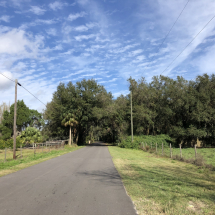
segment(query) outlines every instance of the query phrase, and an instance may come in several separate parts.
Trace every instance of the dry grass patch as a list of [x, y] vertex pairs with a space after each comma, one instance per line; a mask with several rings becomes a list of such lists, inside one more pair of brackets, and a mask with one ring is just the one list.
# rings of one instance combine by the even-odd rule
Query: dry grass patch
[[154, 156], [140, 150], [124, 149], [117, 147], [109, 147], [109, 150], [113, 158], [113, 161], [117, 169], [121, 176], [126, 189], [129, 195], [132, 199], [140, 215], [145, 214], [172, 214], [176, 215], [183, 214], [214, 214], [215, 208], [214, 202], [215, 200], [215, 173], [206, 169], [201, 169], [194, 165], [172, 160], [168, 158], [162, 158]]

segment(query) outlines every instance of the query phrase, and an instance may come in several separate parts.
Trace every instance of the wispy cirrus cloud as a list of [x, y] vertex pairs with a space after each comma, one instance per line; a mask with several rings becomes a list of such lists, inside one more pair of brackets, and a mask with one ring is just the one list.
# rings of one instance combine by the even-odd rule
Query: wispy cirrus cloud
[[31, 6], [31, 9], [29, 11], [37, 15], [43, 15], [46, 11], [46, 10], [41, 8], [38, 6]]
[[73, 21], [79, 18], [86, 16], [88, 14], [86, 12], [82, 11], [83, 12], [72, 14], [71, 13], [68, 17], [68, 21]]
[[46, 31], [48, 35], [56, 36], [57, 34], [57, 30], [54, 28], [50, 28], [46, 30]]
[[55, 2], [49, 4], [49, 7], [53, 10], [55, 11], [63, 9], [63, 7], [67, 6], [69, 4], [65, 2], [64, 3], [59, 1], [55, 1]]
[[83, 35], [75, 36], [75, 38], [77, 41], [88, 40], [97, 36], [94, 34], [90, 34], [88, 35]]
[[0, 21], [3, 21], [9, 23], [11, 18], [12, 18], [12, 16], [4, 15], [0, 17]]

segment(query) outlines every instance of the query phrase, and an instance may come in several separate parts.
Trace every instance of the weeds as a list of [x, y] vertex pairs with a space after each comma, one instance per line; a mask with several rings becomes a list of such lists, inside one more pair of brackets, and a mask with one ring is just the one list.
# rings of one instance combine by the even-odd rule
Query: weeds
[[[108, 147], [115, 165], [122, 178], [125, 187], [129, 195], [133, 201], [138, 211], [139, 215], [151, 214], [154, 215], [159, 214], [176, 215], [187, 214], [185, 215], [196, 214], [214, 214], [215, 208], [214, 201], [215, 197], [214, 193], [215, 187], [215, 173], [204, 167], [191, 165], [190, 163], [180, 162], [177, 160], [167, 159], [163, 157], [148, 156], [148, 151], [147, 153], [140, 150], [123, 149], [118, 147]], [[201, 163], [202, 158], [199, 158], [197, 162]]]

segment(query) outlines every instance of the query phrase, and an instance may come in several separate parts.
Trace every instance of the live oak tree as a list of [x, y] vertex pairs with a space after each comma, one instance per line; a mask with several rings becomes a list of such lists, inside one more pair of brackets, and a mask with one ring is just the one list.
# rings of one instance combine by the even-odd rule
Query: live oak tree
[[[199, 139], [206, 143], [213, 143], [215, 135], [215, 75], [209, 76], [206, 74], [197, 77], [195, 81], [188, 81], [179, 76], [175, 79], [161, 75], [153, 77], [151, 82], [147, 82], [144, 78], [137, 80], [131, 78], [128, 80], [130, 89], [132, 89], [133, 105], [134, 134], [139, 135], [150, 135], [167, 134], [175, 138], [178, 143]], [[88, 139], [102, 139], [109, 142], [115, 142], [120, 141], [124, 135], [130, 135], [130, 95], [122, 95], [117, 98], [113, 98], [112, 94], [107, 92], [104, 87], [100, 85], [94, 80], [83, 80], [73, 85], [71, 81], [66, 85], [62, 83], [59, 84], [51, 102], [47, 106], [45, 111], [46, 123], [43, 130], [49, 133], [50, 136], [57, 137], [69, 136], [69, 131], [61, 123], [64, 118], [64, 113], [70, 113], [74, 115], [78, 123], [73, 133], [76, 140], [79, 144], [83, 143]]]

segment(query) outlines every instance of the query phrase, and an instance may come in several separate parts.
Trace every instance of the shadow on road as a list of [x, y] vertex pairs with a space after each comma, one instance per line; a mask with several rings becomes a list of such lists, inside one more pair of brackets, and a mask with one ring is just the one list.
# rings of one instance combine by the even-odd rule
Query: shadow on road
[[97, 141], [93, 143], [86, 146], [109, 146], [113, 144], [111, 144], [105, 143], [101, 141]]
[[93, 171], [90, 171], [78, 172], [78, 174], [82, 175], [89, 180], [94, 180], [102, 184], [102, 185], [109, 186], [118, 186], [122, 184], [121, 179], [121, 178], [118, 173], [114, 168], [108, 168], [104, 171], [97, 170]]

